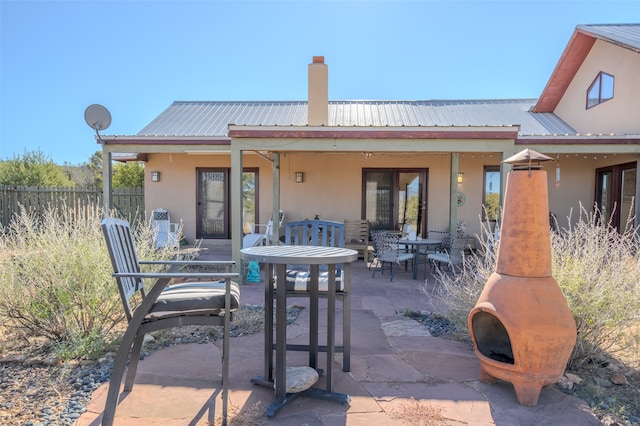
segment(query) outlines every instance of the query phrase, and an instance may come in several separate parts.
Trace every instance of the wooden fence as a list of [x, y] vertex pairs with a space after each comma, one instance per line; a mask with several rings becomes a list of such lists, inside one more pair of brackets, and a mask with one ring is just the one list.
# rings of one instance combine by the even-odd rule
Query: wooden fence
[[[60, 209], [68, 209], [78, 212], [90, 213], [87, 210], [102, 206], [102, 189], [95, 187], [33, 187], [0, 185], [0, 226], [7, 226], [10, 222], [13, 215], [24, 209], [29, 213], [39, 215], [49, 208]], [[145, 214], [144, 203], [144, 187], [133, 187], [131, 188], [112, 188], [112, 205], [117, 215], [132, 222], [143, 219]]]

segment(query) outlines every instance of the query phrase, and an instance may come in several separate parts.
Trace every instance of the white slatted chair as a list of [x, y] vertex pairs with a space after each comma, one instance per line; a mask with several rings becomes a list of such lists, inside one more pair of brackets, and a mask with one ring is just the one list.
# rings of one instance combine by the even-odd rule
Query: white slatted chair
[[[242, 247], [245, 248], [264, 245], [270, 245], [274, 227], [272, 218], [270, 218], [267, 224], [254, 224], [251, 228], [251, 232], [243, 236], [243, 242]], [[279, 214], [278, 233], [282, 226], [285, 218], [284, 212], [280, 210]]]
[[179, 248], [179, 227], [178, 223], [172, 223], [168, 211], [161, 208], [159, 208], [152, 211], [151, 224], [154, 234], [156, 248], [165, 248], [163, 247]]
[[[129, 223], [119, 219], [109, 218], [103, 220], [102, 227], [118, 286], [128, 324], [117, 351], [112, 372], [102, 421], [102, 425], [113, 425], [123, 375], [128, 361], [128, 368], [124, 386], [124, 392], [131, 392], [134, 385], [135, 376], [144, 336], [148, 332], [169, 328], [190, 325], [223, 326], [222, 373], [222, 425], [226, 424], [228, 411], [229, 343], [232, 314], [239, 306], [240, 289], [237, 283], [231, 280], [237, 278], [239, 274], [230, 272], [234, 262], [200, 261], [164, 261], [142, 262], [137, 259], [136, 250]], [[210, 266], [217, 265], [227, 272], [199, 272], [191, 273], [178, 271], [186, 265]], [[153, 273], [141, 272], [140, 264], [170, 265], [169, 272]], [[197, 281], [172, 284], [173, 279], [201, 279], [213, 281]], [[146, 288], [142, 279], [157, 279], [153, 287]], [[142, 297], [137, 306], [133, 306], [133, 300], [139, 300], [138, 295]]]

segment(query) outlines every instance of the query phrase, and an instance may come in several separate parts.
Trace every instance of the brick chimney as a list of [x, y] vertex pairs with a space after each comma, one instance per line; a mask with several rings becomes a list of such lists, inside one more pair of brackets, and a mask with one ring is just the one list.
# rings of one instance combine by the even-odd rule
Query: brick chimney
[[328, 68], [324, 61], [324, 56], [314, 56], [313, 61], [308, 67], [308, 126], [328, 126]]

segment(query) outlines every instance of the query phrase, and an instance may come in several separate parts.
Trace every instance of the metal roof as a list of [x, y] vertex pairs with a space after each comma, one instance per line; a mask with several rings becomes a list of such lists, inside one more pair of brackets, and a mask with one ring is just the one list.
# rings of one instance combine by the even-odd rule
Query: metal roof
[[596, 37], [610, 42], [628, 47], [640, 52], [640, 24], [591, 24], [589, 25], [578, 25], [575, 29], [591, 34]]
[[[356, 127], [485, 126], [505, 126], [520, 125], [520, 135], [532, 135], [577, 134], [574, 130], [553, 113], [534, 113], [529, 110], [535, 105], [536, 99], [515, 99], [495, 100], [440, 100], [418, 101], [376, 101], [354, 100], [329, 102], [329, 126]], [[226, 138], [228, 124], [254, 126], [307, 126], [307, 101], [176, 101], [139, 132], [136, 136], [201, 136]]]

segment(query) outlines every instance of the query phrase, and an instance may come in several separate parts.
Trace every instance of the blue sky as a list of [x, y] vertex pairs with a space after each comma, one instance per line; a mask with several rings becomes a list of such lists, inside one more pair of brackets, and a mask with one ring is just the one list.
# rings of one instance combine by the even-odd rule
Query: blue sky
[[314, 55], [323, 55], [329, 67], [329, 99], [441, 99], [538, 98], [577, 24], [640, 22], [640, 1], [550, 1], [453, 1], [361, 1], [246, 1], [81, 0], [69, 1], [0, 0], [0, 160], [39, 149], [57, 163], [81, 164], [99, 149], [94, 132], [84, 122], [84, 109], [95, 102], [111, 110], [112, 124], [103, 134], [134, 135], [175, 100], [305, 100], [307, 95], [307, 66]]

